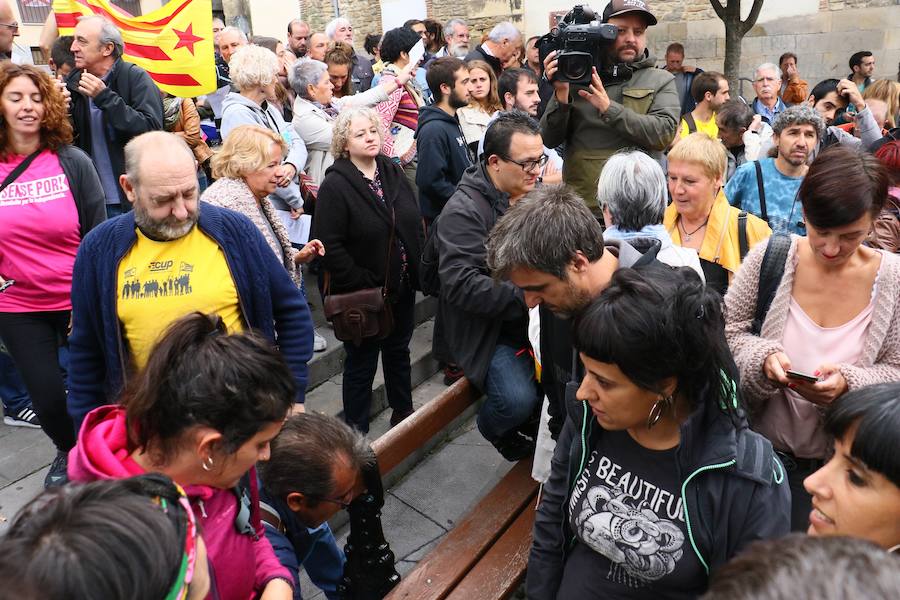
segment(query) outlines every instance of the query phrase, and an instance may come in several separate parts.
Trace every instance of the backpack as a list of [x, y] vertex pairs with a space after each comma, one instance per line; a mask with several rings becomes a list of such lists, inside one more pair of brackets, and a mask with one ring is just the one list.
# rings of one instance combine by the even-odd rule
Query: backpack
[[693, 116], [691, 112], [687, 112], [689, 113], [684, 114], [682, 118], [684, 119], [688, 127], [688, 133], [691, 134], [697, 131], [696, 123]]
[[751, 334], [759, 336], [762, 326], [783, 276], [787, 257], [791, 244], [791, 236], [784, 234], [773, 234], [769, 239], [760, 268], [755, 313], [751, 328]]

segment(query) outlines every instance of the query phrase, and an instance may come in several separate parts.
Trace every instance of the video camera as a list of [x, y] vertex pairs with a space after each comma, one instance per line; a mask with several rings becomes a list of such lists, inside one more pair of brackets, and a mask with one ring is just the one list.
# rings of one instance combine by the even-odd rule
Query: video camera
[[630, 79], [633, 70], [625, 64], [614, 64], [609, 56], [609, 47], [617, 38], [618, 30], [615, 25], [599, 23], [592, 9], [586, 5], [577, 5], [568, 12], [552, 30], [537, 41], [541, 63], [551, 51], [557, 50], [558, 69], [553, 80], [583, 85], [590, 85], [592, 74], [592, 67], [596, 66], [601, 79], [604, 83]]

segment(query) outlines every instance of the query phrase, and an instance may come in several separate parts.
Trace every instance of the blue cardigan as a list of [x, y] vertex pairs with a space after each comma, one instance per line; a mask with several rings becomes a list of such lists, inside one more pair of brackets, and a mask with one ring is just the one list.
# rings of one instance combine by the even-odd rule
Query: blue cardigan
[[[68, 409], [78, 429], [85, 415], [96, 407], [114, 402], [122, 388], [128, 362], [116, 308], [118, 267], [121, 260], [136, 242], [135, 223], [132, 211], [96, 226], [84, 239], [78, 251], [74, 267], [72, 290], [72, 331], [69, 339], [70, 353]], [[303, 402], [307, 378], [307, 363], [312, 356], [313, 325], [306, 300], [261, 234], [249, 219], [232, 211], [201, 202], [198, 227], [222, 248], [236, 287], [244, 320], [251, 328], [277, 345], [295, 377], [298, 388], [298, 402]]]

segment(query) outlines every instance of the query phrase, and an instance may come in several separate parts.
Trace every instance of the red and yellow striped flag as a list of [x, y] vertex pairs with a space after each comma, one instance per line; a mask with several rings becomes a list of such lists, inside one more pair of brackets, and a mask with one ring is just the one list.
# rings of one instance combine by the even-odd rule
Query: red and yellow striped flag
[[145, 69], [160, 88], [178, 97], [191, 97], [215, 91], [216, 85], [211, 0], [174, 0], [147, 15], [134, 17], [106, 0], [53, 0], [53, 8], [60, 35], [72, 35], [79, 16], [97, 14], [106, 17], [121, 31], [124, 44], [124, 59]]

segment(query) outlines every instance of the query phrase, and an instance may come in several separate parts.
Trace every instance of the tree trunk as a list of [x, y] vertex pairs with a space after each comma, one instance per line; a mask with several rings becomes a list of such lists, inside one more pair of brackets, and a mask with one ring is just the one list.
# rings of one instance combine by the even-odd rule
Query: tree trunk
[[742, 41], [742, 37], [739, 26], [730, 26], [726, 23], [725, 38], [725, 47], [724, 74], [729, 83], [729, 87], [732, 92], [732, 95], [736, 95], [740, 89], [739, 84]]

